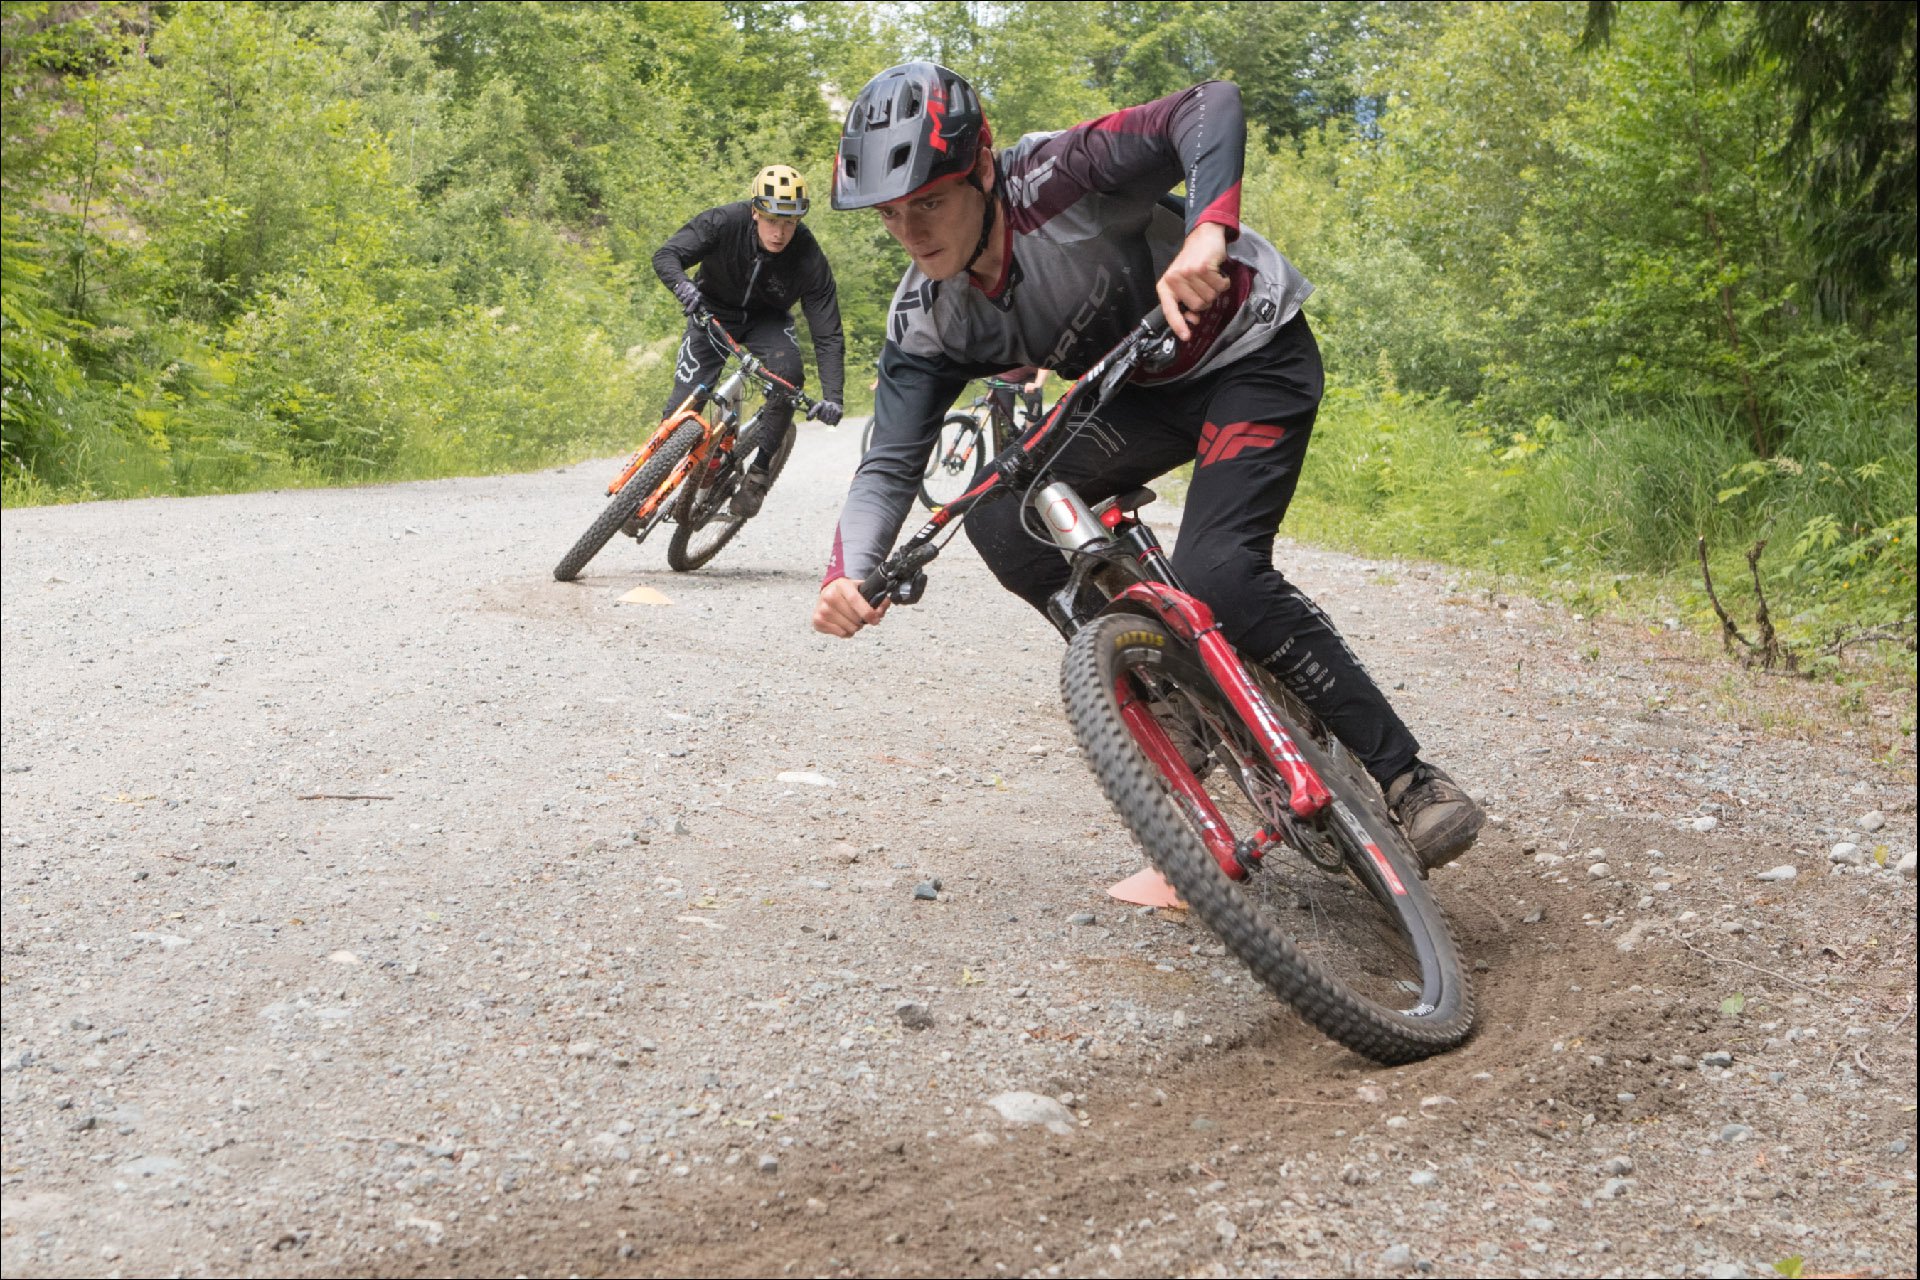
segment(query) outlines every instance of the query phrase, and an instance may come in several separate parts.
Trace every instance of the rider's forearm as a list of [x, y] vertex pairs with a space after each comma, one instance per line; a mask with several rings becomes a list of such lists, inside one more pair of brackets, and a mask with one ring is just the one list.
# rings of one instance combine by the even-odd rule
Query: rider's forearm
[[683, 260], [674, 241], [670, 240], [652, 256], [652, 266], [661, 283], [670, 291], [676, 291], [679, 285], [690, 280], [687, 270], [690, 260]]
[[875, 425], [869, 450], [854, 475], [838, 524], [826, 580], [845, 575], [857, 580], [877, 566], [887, 553], [911, 509], [931, 451], [938, 436], [941, 418], [964, 388], [970, 373], [934, 358], [910, 356], [890, 342], [883, 348], [875, 404]]
[[662, 245], [652, 257], [652, 267], [664, 286], [673, 291], [682, 283], [689, 280], [688, 268], [702, 261], [715, 248], [714, 211], [709, 210], [690, 220]]
[[1115, 192], [1137, 190], [1143, 183], [1165, 192], [1186, 183], [1187, 232], [1204, 223], [1217, 223], [1227, 229], [1229, 240], [1238, 236], [1240, 189], [1245, 160], [1246, 124], [1238, 86], [1226, 81], [1209, 81], [1163, 98], [1123, 110], [1064, 132], [1043, 145], [1042, 152], [1059, 151], [1071, 162], [1060, 167], [1091, 189]]
[[824, 399], [845, 405], [844, 337], [835, 294], [829, 279], [823, 292], [803, 298], [802, 308], [813, 340], [816, 366], [819, 373]]

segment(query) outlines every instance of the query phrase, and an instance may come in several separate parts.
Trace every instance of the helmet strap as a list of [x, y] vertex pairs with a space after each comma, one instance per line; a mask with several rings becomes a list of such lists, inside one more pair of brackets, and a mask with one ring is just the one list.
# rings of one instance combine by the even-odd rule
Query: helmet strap
[[993, 195], [985, 190], [977, 174], [970, 174], [966, 180], [967, 184], [979, 191], [986, 197], [980, 235], [975, 247], [963, 267], [962, 272], [969, 271], [984, 252], [990, 243], [994, 220], [994, 214], [997, 202]]

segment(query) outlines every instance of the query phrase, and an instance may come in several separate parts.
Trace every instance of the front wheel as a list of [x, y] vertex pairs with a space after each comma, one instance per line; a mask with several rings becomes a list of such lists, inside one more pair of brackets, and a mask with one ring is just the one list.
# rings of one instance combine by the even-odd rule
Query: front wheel
[[[1453, 1048], [1473, 1029], [1473, 998], [1446, 921], [1373, 783], [1340, 745], [1275, 683], [1260, 681], [1268, 706], [1335, 799], [1313, 821], [1291, 821], [1285, 786], [1195, 652], [1155, 618], [1119, 612], [1104, 616], [1075, 634], [1063, 665], [1062, 692], [1077, 741], [1107, 796], [1154, 863], [1194, 912], [1265, 985], [1331, 1038], [1381, 1063], [1407, 1062]], [[1222, 861], [1244, 867], [1244, 879], [1231, 878]], [[1270, 838], [1284, 829], [1286, 844]]]
[[[635, 515], [699, 441], [702, 430], [696, 422], [685, 422], [661, 443], [644, 465], [613, 496], [607, 507], [557, 564], [553, 572], [555, 579], [563, 582], [575, 580], [587, 564]], [[664, 497], [653, 513], [658, 515], [665, 504]], [[643, 537], [646, 530], [642, 528], [635, 537]]]
[[975, 485], [991, 456], [984, 424], [972, 414], [953, 413], [943, 421], [937, 443], [929, 458], [919, 491], [921, 502], [930, 509], [936, 509], [962, 496]]

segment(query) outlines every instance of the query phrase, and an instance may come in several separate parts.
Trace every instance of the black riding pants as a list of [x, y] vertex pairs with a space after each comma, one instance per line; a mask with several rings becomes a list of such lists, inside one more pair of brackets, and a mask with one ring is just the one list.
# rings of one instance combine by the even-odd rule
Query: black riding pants
[[[797, 387], [803, 386], [804, 366], [790, 314], [765, 311], [744, 314], [716, 315], [718, 322], [737, 342], [765, 362], [769, 371]], [[675, 381], [661, 417], [674, 412], [698, 384], [712, 385], [727, 356], [704, 331], [690, 322], [676, 359]], [[792, 423], [793, 403], [783, 398], [769, 397], [760, 413], [764, 424], [753, 465], [762, 468], [768, 466]]]
[[[1324, 380], [1318, 348], [1303, 316], [1283, 327], [1266, 347], [1198, 381], [1163, 387], [1129, 387], [1116, 396], [1054, 463], [1054, 476], [1072, 485], [1090, 505], [1140, 485], [1191, 459], [1195, 467], [1172, 563], [1181, 584], [1213, 610], [1231, 644], [1283, 680], [1360, 759], [1383, 787], [1413, 763], [1419, 745], [1325, 613], [1272, 564], [1273, 542], [1298, 482]], [[967, 533], [1001, 584], [1044, 612], [1046, 600], [1068, 582], [1069, 566], [1057, 548], [1022, 531], [1020, 503], [1002, 500], [979, 509], [966, 520]]]

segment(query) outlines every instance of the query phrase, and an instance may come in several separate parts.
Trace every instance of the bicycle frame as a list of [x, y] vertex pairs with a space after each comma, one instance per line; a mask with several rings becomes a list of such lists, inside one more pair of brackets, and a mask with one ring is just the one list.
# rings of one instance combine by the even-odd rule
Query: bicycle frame
[[[766, 368], [762, 361], [737, 343], [713, 317], [703, 313], [699, 318], [710, 338], [717, 341], [738, 366], [715, 386], [698, 385], [637, 452], [632, 455], [606, 491], [609, 497], [621, 491], [666, 439], [689, 421], [700, 427], [702, 439], [634, 513], [634, 520], [643, 526], [660, 511], [689, 475], [696, 474], [700, 467], [723, 460], [719, 449], [738, 429], [740, 407], [747, 380], [758, 381], [768, 393], [789, 395], [803, 411], [811, 413], [815, 402]], [[713, 404], [721, 409], [711, 420], [700, 411]]]
[[[1092, 510], [1065, 482], [1044, 483], [1048, 469], [1080, 425], [1119, 390], [1136, 369], [1163, 367], [1173, 356], [1173, 345], [1156, 309], [1067, 391], [1044, 418], [994, 459], [989, 475], [960, 498], [933, 512], [926, 524], [859, 585], [871, 604], [886, 598], [907, 606], [924, 594], [926, 565], [940, 553], [936, 540], [980, 503], [1012, 492], [1024, 482], [1026, 503], [1073, 564], [1070, 582], [1049, 601], [1048, 616], [1068, 638], [1096, 617], [1119, 610], [1155, 617], [1175, 636], [1192, 645], [1210, 679], [1255, 736], [1260, 756], [1286, 786], [1287, 813], [1276, 815], [1282, 827], [1319, 818], [1333, 798], [1290, 737], [1206, 604], [1184, 592], [1150, 528], [1128, 511], [1149, 496], [1143, 489], [1114, 497]], [[1146, 704], [1144, 690], [1119, 689], [1122, 712], [1139, 743], [1181, 797], [1193, 807], [1210, 851], [1229, 877], [1243, 879], [1266, 846], [1283, 837], [1285, 831], [1264, 831], [1247, 848], [1233, 846], [1212, 802]]]

